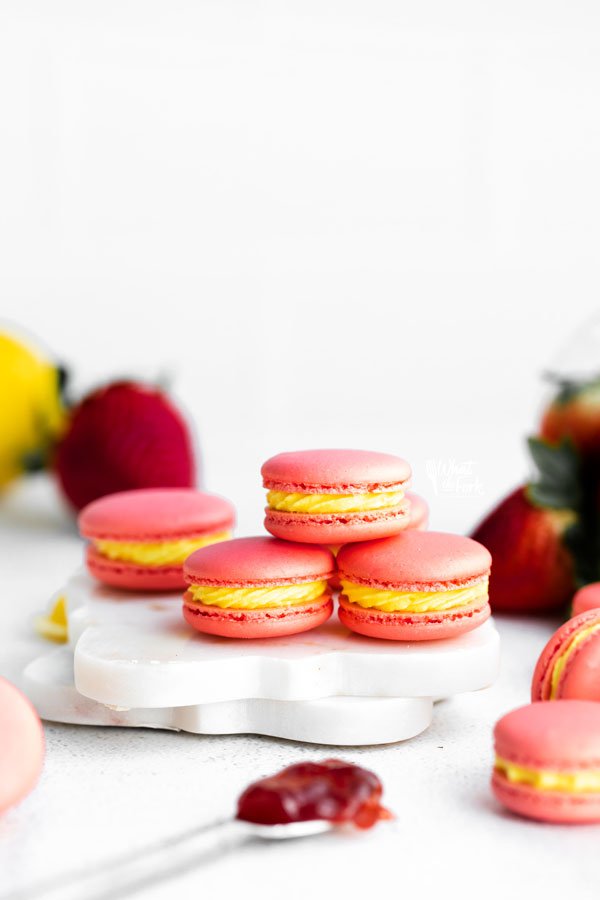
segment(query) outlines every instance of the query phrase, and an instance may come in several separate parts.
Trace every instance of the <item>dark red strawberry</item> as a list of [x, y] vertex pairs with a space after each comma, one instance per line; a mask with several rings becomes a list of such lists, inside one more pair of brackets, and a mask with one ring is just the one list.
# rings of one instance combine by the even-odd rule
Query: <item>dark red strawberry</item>
[[590, 543], [583, 527], [582, 512], [581, 470], [578, 456], [569, 442], [554, 446], [533, 437], [529, 442], [529, 448], [538, 472], [537, 478], [529, 484], [518, 488], [501, 502], [474, 531], [472, 536], [487, 547], [493, 558], [490, 586], [490, 602], [494, 610], [527, 614], [557, 611], [569, 602], [577, 586], [576, 580], [589, 580]]
[[577, 522], [577, 515], [572, 509], [554, 509], [536, 505], [530, 500], [529, 489], [525, 486], [517, 489], [502, 501], [473, 532], [472, 537], [487, 547], [492, 555], [492, 572], [490, 582], [490, 602], [493, 610], [517, 613], [545, 613], [555, 611], [568, 603], [575, 589], [575, 574], [573, 557], [564, 541], [567, 530]]
[[100, 496], [127, 489], [151, 487], [189, 487], [195, 484], [195, 465], [192, 441], [189, 429], [181, 414], [166, 395], [156, 388], [137, 383], [123, 381], [110, 384], [93, 392], [72, 410], [69, 424], [55, 452], [54, 467], [62, 490], [72, 506], [79, 509]]

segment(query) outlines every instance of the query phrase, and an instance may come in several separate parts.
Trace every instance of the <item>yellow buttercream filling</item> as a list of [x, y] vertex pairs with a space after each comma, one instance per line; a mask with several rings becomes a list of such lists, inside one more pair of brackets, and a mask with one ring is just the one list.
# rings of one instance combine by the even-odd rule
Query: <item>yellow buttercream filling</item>
[[355, 494], [323, 494], [289, 493], [271, 490], [267, 494], [267, 500], [269, 507], [275, 510], [303, 513], [323, 514], [332, 513], [349, 513], [389, 509], [399, 506], [403, 499], [404, 494], [403, 490]]
[[445, 591], [429, 592], [408, 592], [378, 589], [342, 580], [342, 592], [350, 602], [354, 603], [364, 608], [375, 608], [385, 612], [423, 613], [450, 610], [470, 605], [474, 601], [487, 597], [488, 589], [488, 577], [481, 581], [467, 587]]
[[313, 601], [323, 595], [327, 589], [327, 581], [316, 581], [308, 583], [251, 588], [217, 587], [201, 585], [190, 585], [188, 591], [193, 601], [204, 605], [235, 609], [256, 609], [295, 606]]
[[196, 550], [209, 545], [229, 539], [231, 536], [230, 532], [216, 532], [211, 534], [173, 541], [157, 542], [132, 542], [95, 540], [94, 545], [100, 554], [112, 560], [132, 563], [150, 567], [159, 567], [167, 565], [182, 565], [186, 558]]
[[575, 635], [568, 645], [566, 649], [558, 658], [553, 668], [551, 680], [549, 700], [553, 700], [557, 699], [560, 681], [563, 673], [572, 654], [576, 647], [584, 641], [588, 637], [595, 632], [600, 630], [600, 623], [588, 627]]
[[600, 771], [596, 770], [569, 772], [530, 769], [510, 762], [497, 756], [494, 769], [512, 783], [528, 785], [543, 791], [553, 791], [573, 793], [579, 793], [600, 792]]

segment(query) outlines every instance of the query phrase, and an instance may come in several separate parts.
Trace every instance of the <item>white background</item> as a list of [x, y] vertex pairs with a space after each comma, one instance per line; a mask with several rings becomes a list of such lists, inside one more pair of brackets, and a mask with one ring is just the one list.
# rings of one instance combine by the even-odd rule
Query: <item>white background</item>
[[[433, 526], [466, 531], [499, 496], [527, 475], [523, 436], [534, 429], [542, 398], [540, 376], [573, 329], [598, 308], [600, 182], [600, 14], [594, 2], [282, 2], [14, 2], [0, 1], [0, 314], [36, 334], [72, 370], [81, 389], [113, 375], [173, 373], [176, 392], [196, 424], [204, 460], [204, 485], [235, 500], [242, 534], [260, 530], [263, 497], [258, 472], [262, 459], [280, 450], [308, 446], [360, 446], [400, 453], [413, 463], [415, 487], [431, 501]], [[550, 626], [530, 626], [531, 644], [506, 641], [503, 679], [494, 694], [454, 702], [437, 731], [405, 747], [373, 752], [368, 762], [395, 781], [397, 805], [410, 793], [401, 828], [386, 838], [367, 839], [378, 868], [389, 858], [386, 891], [418, 886], [418, 871], [440, 892], [448, 876], [448, 859], [437, 876], [426, 860], [445, 842], [459, 867], [448, 883], [457, 889], [477, 843], [477, 859], [492, 862], [498, 895], [516, 887], [530, 842], [535, 851], [529, 875], [571, 853], [569, 867], [587, 877], [585, 858], [597, 844], [597, 831], [546, 830], [500, 818], [484, 798], [490, 726], [496, 716], [527, 696], [528, 675]], [[160, 807], [161, 826], [178, 816], [168, 804], [185, 795], [178, 769], [203, 781], [205, 773], [230, 772], [206, 810], [227, 804], [248, 776], [311, 751], [279, 741], [193, 738], [55, 728], [49, 731], [48, 770], [37, 794], [0, 829], [11, 859], [50, 840], [48, 805], [67, 824], [55, 837], [65, 852], [89, 828], [99, 852], [102, 823], [121, 818], [129, 841], [133, 827], [117, 803], [139, 804], [137, 834], [149, 836], [149, 810]], [[2, 604], [11, 605], [6, 645], [25, 632], [26, 617], [79, 558], [80, 548], [51, 501], [40, 512], [28, 493], [10, 498], [3, 512], [3, 541], [11, 549]], [[273, 887], [288, 884], [285, 863], [304, 870], [297, 887], [309, 890], [304, 849], [245, 859], [253, 871], [273, 871]], [[472, 464], [472, 491], [439, 491], [428, 476], [427, 460]], [[351, 866], [347, 884], [359, 882], [355, 850], [330, 848], [336, 866]], [[456, 765], [419, 770], [438, 744], [449, 747]], [[37, 550], [47, 570], [23, 575], [24, 560]], [[413, 817], [419, 820], [419, 842], [403, 855]], [[242, 866], [221, 876], [229, 885], [245, 885]], [[473, 796], [466, 770], [480, 766]], [[147, 778], [160, 771], [155, 793], [146, 790]], [[91, 777], [84, 821], [80, 795]], [[460, 791], [451, 779], [463, 771]]]

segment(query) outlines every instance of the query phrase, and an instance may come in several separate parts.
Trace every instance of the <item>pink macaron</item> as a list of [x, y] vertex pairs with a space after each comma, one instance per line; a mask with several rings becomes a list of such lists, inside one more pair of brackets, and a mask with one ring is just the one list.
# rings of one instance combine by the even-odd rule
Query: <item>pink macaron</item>
[[239, 539], [201, 549], [188, 558], [184, 565], [184, 575], [188, 588], [184, 596], [183, 614], [187, 622], [200, 632], [232, 638], [270, 638], [309, 630], [325, 622], [334, 611], [328, 581], [334, 572], [335, 562], [330, 551], [322, 547], [284, 541], [264, 536]]
[[409, 521], [406, 527], [410, 529], [423, 530], [427, 529], [429, 521], [429, 508], [427, 502], [419, 495], [410, 491], [406, 493], [406, 499], [409, 505]]
[[574, 699], [600, 701], [600, 609], [594, 609], [576, 616], [565, 623], [556, 631], [542, 652], [535, 669], [532, 683], [531, 696], [532, 701], [540, 701], [564, 699]]
[[159, 591], [180, 590], [184, 587], [183, 560], [198, 548], [229, 539], [235, 520], [235, 511], [230, 502], [220, 497], [191, 489], [161, 488], [125, 491], [100, 498], [83, 509], [78, 520], [81, 534], [90, 541], [87, 550], [87, 568], [93, 576], [106, 584], [135, 591]]
[[600, 582], [595, 582], [586, 585], [578, 590], [573, 597], [572, 606], [572, 615], [575, 616], [592, 609], [600, 609]]
[[369, 451], [324, 449], [282, 453], [269, 459], [262, 467], [263, 486], [268, 489], [265, 528], [277, 537], [298, 542], [336, 545], [397, 534], [409, 524], [409, 506], [404, 495], [411, 473], [410, 465], [400, 457]]
[[414, 530], [408, 530], [395, 537], [345, 546], [338, 554], [337, 565], [342, 588], [340, 598], [339, 618], [351, 630], [370, 637], [404, 641], [420, 641], [448, 638], [474, 629], [489, 617], [488, 584], [492, 558], [486, 548], [469, 538], [460, 535]]
[[0, 813], [17, 804], [33, 789], [41, 773], [44, 756], [44, 736], [40, 721], [32, 705], [18, 689], [4, 678], [0, 678]]
[[600, 822], [600, 704], [582, 700], [559, 700], [552, 703], [533, 703], [510, 712], [497, 723], [494, 734], [496, 757], [492, 779], [492, 789], [498, 800], [511, 811], [526, 817], [553, 823], [571, 823]]

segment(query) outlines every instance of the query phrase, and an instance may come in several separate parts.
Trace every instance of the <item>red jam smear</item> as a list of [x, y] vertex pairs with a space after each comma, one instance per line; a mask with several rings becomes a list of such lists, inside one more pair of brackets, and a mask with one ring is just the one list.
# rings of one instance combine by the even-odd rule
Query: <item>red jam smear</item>
[[359, 828], [366, 829], [375, 825], [379, 820], [392, 818], [391, 814], [381, 805], [382, 785], [375, 773], [358, 766], [335, 759], [331, 759], [316, 763], [301, 763], [289, 766], [274, 775], [251, 784], [238, 799], [237, 819], [264, 825], [274, 825], [313, 820], [323, 820], [338, 824], [352, 824]]

